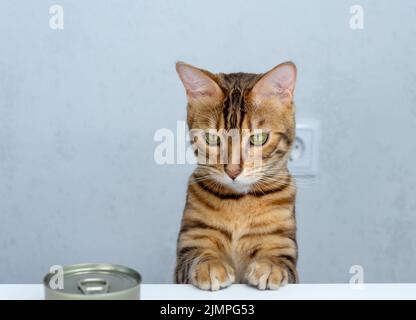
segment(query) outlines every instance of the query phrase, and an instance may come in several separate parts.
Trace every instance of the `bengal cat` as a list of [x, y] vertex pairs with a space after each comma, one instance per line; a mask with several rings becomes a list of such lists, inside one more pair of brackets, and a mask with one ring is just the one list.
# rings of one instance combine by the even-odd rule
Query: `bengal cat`
[[[296, 186], [286, 166], [295, 134], [295, 126], [293, 96], [297, 71], [292, 61], [280, 64], [264, 74], [238, 73], [216, 74], [179, 62], [176, 69], [185, 88], [188, 101], [187, 120], [191, 135], [193, 147], [198, 159], [198, 166], [189, 179], [186, 202], [177, 243], [177, 258], [175, 276], [175, 283], [190, 283], [202, 289], [217, 290], [233, 283], [246, 283], [261, 289], [276, 289], [288, 283], [295, 283], [299, 280], [296, 268], [297, 258], [295, 207]], [[236, 144], [232, 138], [236, 132], [242, 137]], [[229, 157], [223, 162], [224, 153]]]

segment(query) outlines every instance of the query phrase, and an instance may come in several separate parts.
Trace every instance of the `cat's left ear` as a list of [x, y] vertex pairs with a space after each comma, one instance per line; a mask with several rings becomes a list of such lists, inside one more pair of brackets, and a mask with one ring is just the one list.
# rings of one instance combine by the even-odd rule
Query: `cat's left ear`
[[291, 62], [285, 62], [275, 67], [263, 75], [254, 86], [252, 90], [252, 96], [255, 103], [260, 105], [263, 102], [272, 98], [277, 97], [283, 105], [291, 105], [293, 101], [293, 96], [297, 74], [297, 70], [295, 64]]

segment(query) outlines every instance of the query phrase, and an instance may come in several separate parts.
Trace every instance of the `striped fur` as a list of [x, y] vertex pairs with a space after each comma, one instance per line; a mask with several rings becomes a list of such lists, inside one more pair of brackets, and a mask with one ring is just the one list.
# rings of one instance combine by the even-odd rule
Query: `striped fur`
[[[210, 90], [217, 95], [214, 99], [207, 100], [207, 94], [201, 94], [202, 98], [195, 99], [188, 91], [188, 124], [190, 128], [236, 130], [249, 129], [267, 129], [270, 133], [270, 139], [262, 148], [262, 164], [249, 163], [200, 165], [191, 176], [189, 181], [186, 202], [177, 243], [177, 259], [174, 279], [176, 283], [190, 283], [202, 289], [216, 290], [234, 283], [247, 283], [262, 289], [275, 289], [287, 283], [296, 283], [298, 279], [296, 267], [297, 253], [295, 210], [296, 189], [294, 181], [287, 169], [287, 160], [295, 135], [294, 106], [292, 102], [286, 105], [282, 103], [282, 99], [271, 96], [258, 100], [255, 87], [266, 75], [239, 73], [214, 75], [198, 68], [222, 90]], [[242, 179], [252, 179], [256, 181], [242, 191], [220, 182], [229, 166], [239, 166], [242, 170]], [[240, 144], [241, 149], [249, 147]]]

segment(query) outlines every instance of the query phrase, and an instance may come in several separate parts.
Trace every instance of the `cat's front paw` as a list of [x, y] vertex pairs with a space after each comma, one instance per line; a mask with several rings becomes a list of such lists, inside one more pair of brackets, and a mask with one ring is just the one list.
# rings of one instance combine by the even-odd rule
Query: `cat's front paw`
[[214, 291], [219, 289], [224, 288], [234, 283], [235, 279], [235, 274], [233, 269], [227, 264], [219, 260], [212, 260], [198, 263], [192, 271], [191, 278], [191, 283], [197, 287], [204, 290], [210, 290]]
[[245, 278], [248, 283], [249, 284], [256, 287], [261, 290], [270, 289], [274, 290], [280, 288], [288, 283], [288, 273], [286, 269], [269, 261], [266, 259], [264, 260], [254, 261], [248, 266]]

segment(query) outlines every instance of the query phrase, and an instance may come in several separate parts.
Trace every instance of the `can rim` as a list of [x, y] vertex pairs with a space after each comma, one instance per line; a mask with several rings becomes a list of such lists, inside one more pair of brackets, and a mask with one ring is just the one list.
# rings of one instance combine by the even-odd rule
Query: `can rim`
[[[64, 274], [69, 274], [73, 271], [81, 269], [86, 272], [91, 271], [115, 271], [132, 276], [137, 282], [134, 286], [125, 289], [117, 292], [127, 291], [139, 287], [142, 281], [142, 278], [139, 272], [129, 267], [124, 266], [116, 264], [108, 263], [80, 263], [70, 265], [62, 266]], [[43, 284], [46, 290], [50, 290], [55, 292], [59, 292], [66, 295], [75, 296], [83, 296], [78, 293], [65, 292], [64, 290], [55, 290], [49, 287], [49, 282], [50, 278], [55, 274], [48, 272], [43, 279]], [[109, 292], [102, 295], [110, 295], [115, 292]]]

